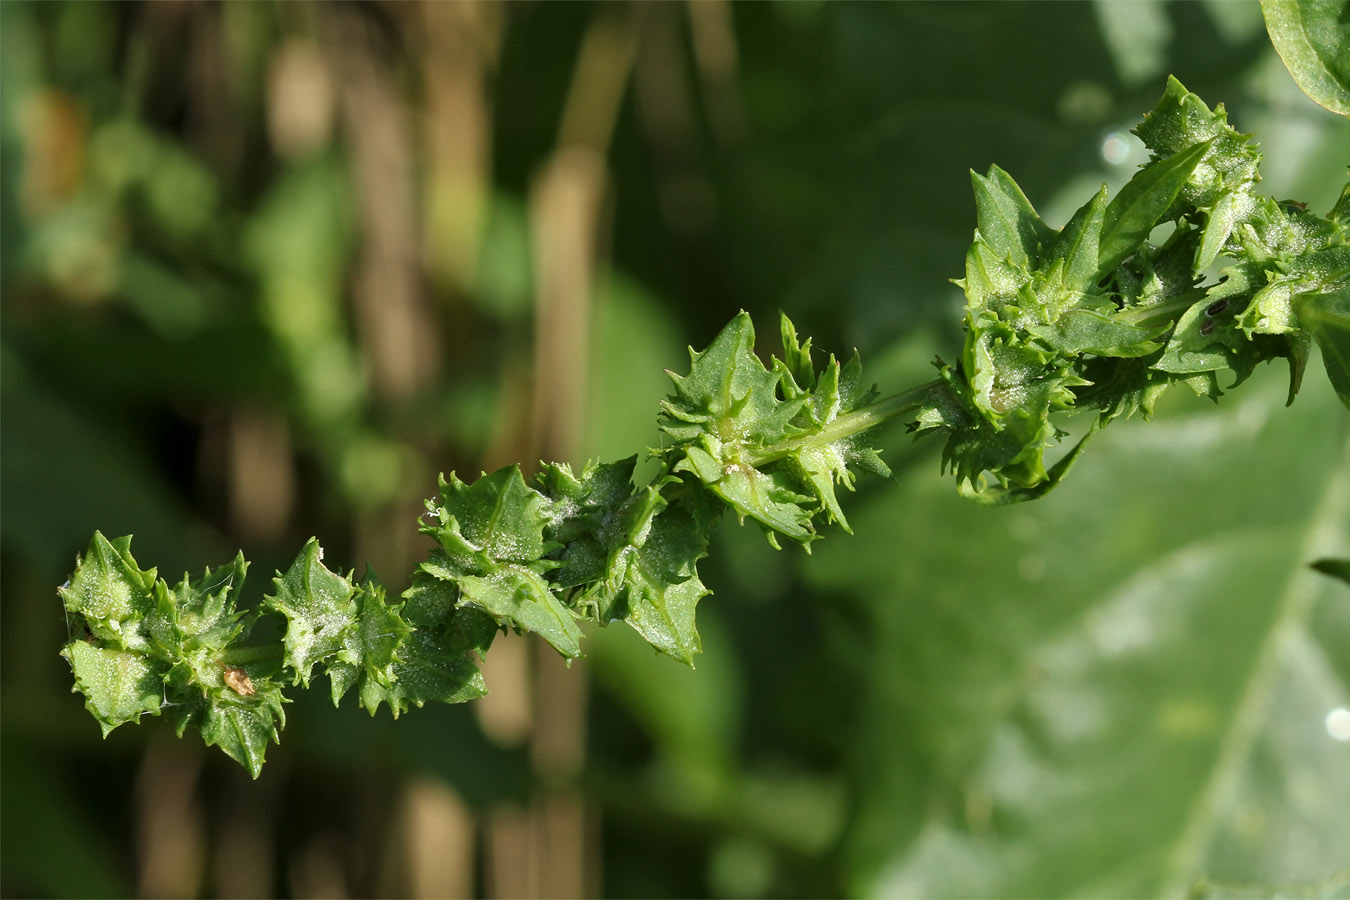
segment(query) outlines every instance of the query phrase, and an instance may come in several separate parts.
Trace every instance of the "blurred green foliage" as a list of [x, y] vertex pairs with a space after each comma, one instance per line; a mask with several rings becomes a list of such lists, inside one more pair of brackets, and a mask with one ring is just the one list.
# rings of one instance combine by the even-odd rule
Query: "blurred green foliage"
[[[1261, 142], [1267, 191], [1330, 209], [1350, 155], [1346, 124], [1305, 99], [1268, 45], [1256, 3], [588, 5], [0, 4], [0, 294], [3, 803], [0, 890], [13, 897], [154, 894], [413, 894], [398, 784], [447, 783], [479, 822], [473, 891], [493, 894], [494, 811], [527, 806], [564, 778], [593, 810], [589, 885], [612, 896], [954, 895], [1240, 896], [1268, 885], [1333, 886], [1350, 863], [1350, 592], [1306, 568], [1317, 557], [1350, 557], [1350, 425], [1322, 378], [1284, 411], [1282, 371], [1265, 371], [1223, 406], [1170, 396], [1153, 424], [1126, 423], [1102, 435], [1062, 491], [1034, 504], [990, 511], [962, 501], [937, 473], [937, 446], [913, 446], [898, 427], [881, 434], [894, 481], [865, 480], [844, 505], [857, 537], [839, 536], [812, 555], [768, 549], [758, 531], [724, 524], [705, 568], [698, 670], [671, 664], [619, 628], [588, 634], [584, 762], [559, 777], [526, 741], [502, 737], [466, 707], [415, 710], [395, 724], [302, 698], [269, 772], [253, 787], [233, 763], [174, 740], [161, 722], [99, 739], [56, 652], [67, 636], [55, 590], [93, 530], [137, 536], [137, 551], [170, 577], [247, 552], [259, 574], [284, 566], [309, 534], [320, 534], [335, 566], [371, 562], [396, 591], [420, 545], [413, 520], [439, 469], [464, 473], [540, 456], [621, 458], [652, 442], [664, 377], [741, 307], [763, 322], [781, 307], [827, 351], [861, 350], [869, 376], [893, 390], [929, 379], [931, 355], [959, 347], [959, 276], [975, 218], [967, 171], [1001, 165], [1056, 227], [1103, 181], [1118, 189], [1144, 155], [1127, 130], [1173, 74]], [[571, 437], [553, 440], [532, 425], [532, 400], [558, 380], [539, 354], [563, 332], [539, 312], [570, 277], [552, 249], [571, 221], [594, 222], [579, 341], [564, 343], [561, 367], [578, 366]], [[591, 185], [593, 218], [554, 220], [550, 172], [564, 185]], [[582, 70], [618, 73], [613, 110]]]

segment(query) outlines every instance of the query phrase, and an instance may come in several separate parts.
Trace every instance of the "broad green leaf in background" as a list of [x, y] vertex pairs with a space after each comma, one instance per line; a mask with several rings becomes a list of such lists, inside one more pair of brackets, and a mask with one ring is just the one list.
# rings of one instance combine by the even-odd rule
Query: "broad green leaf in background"
[[869, 663], [868, 719], [853, 755], [857, 816], [844, 843], [853, 891], [882, 896], [1181, 896], [1203, 877], [1223, 884], [1319, 884], [1350, 864], [1350, 748], [1328, 718], [1350, 703], [1343, 652], [1350, 635], [1343, 586], [1308, 569], [1320, 556], [1344, 557], [1350, 544], [1350, 430], [1331, 393], [1319, 381], [1293, 409], [1280, 412], [1279, 373], [1264, 369], [1245, 398], [1231, 397], [1221, 410], [1178, 397], [1152, 424], [1107, 432], [1077, 466], [1073, 489], [1009, 509], [963, 507], [920, 468], [851, 513], [857, 538], [824, 544], [805, 568], [810, 581], [865, 611], [852, 640], [876, 650]]
[[1194, 885], [1188, 895], [1189, 900], [1334, 900], [1345, 897], [1350, 890], [1350, 868], [1322, 881], [1285, 885], [1219, 883], [1205, 879]]
[[1350, 117], [1350, 8], [1344, 0], [1261, 0], [1261, 6], [1271, 40], [1288, 70], [1304, 93], [1328, 110]]

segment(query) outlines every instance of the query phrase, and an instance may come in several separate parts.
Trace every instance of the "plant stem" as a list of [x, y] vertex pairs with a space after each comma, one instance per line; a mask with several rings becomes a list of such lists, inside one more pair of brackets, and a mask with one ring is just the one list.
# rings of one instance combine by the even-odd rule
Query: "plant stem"
[[916, 410], [927, 400], [932, 392], [943, 384], [940, 378], [917, 387], [885, 397], [866, 406], [835, 418], [816, 432], [789, 439], [757, 451], [750, 456], [750, 464], [756, 468], [806, 449], [826, 446], [874, 427], [890, 419]]
[[1116, 312], [1113, 316], [1116, 320], [1138, 325], [1146, 325], [1172, 321], [1196, 302], [1206, 296], [1206, 290], [1189, 290], [1167, 300], [1153, 305], [1126, 309]]
[[284, 657], [283, 645], [279, 643], [236, 648], [232, 648], [223, 652], [220, 659], [223, 664], [231, 666], [238, 666], [260, 662], [281, 661]]

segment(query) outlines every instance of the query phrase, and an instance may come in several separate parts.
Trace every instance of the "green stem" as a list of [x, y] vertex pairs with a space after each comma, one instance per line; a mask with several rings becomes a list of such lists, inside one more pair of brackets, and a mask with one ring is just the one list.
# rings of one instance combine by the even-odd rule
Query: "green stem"
[[224, 664], [230, 666], [240, 666], [260, 662], [282, 661], [284, 657], [284, 649], [280, 643], [227, 649], [221, 654], [220, 661]]
[[940, 378], [911, 389], [882, 398], [869, 405], [840, 416], [829, 422], [818, 431], [786, 440], [755, 452], [750, 457], [750, 464], [757, 468], [807, 449], [826, 446], [874, 427], [890, 419], [912, 412], [922, 406], [934, 390], [943, 384]]
[[1208, 289], [1217, 285], [1210, 285], [1209, 288], [1188, 290], [1164, 301], [1150, 306], [1130, 308], [1116, 312], [1111, 317], [1117, 320], [1137, 325], [1145, 326], [1174, 320], [1199, 300], [1205, 297]]

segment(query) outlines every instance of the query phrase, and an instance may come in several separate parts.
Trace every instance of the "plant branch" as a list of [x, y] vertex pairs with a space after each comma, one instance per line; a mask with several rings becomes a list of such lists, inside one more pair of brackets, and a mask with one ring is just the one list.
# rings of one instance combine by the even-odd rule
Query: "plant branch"
[[270, 662], [282, 663], [284, 656], [284, 649], [282, 643], [276, 643], [243, 647], [232, 647], [222, 652], [219, 659], [225, 665], [238, 667], [257, 663]]
[[863, 407], [837, 417], [816, 431], [790, 438], [755, 452], [749, 458], [750, 465], [758, 468], [778, 460], [799, 454], [803, 451], [828, 446], [869, 430], [891, 419], [913, 413], [931, 401], [933, 392], [942, 388], [945, 383], [940, 379], [935, 379], [920, 386], [885, 397]]
[[[858, 357], [818, 365], [786, 316], [781, 320], [782, 356], [766, 363], [755, 354], [755, 331], [747, 313], [738, 314], [692, 362], [661, 406], [661, 471], [648, 486], [632, 483], [637, 457], [572, 469], [551, 463], [528, 482], [517, 465], [466, 482], [443, 477], [421, 528], [437, 545], [400, 596], [390, 599], [378, 582], [328, 570], [312, 538], [261, 605], [262, 614], [285, 619], [280, 644], [247, 646], [250, 618], [234, 608], [247, 565], [243, 558], [174, 587], [136, 564], [127, 537], [109, 541], [97, 533], [61, 596], [81, 635], [64, 647], [79, 690], [105, 731], [147, 715], [169, 715], [181, 732], [190, 724], [257, 776], [267, 747], [284, 723], [282, 688], [326, 675], [335, 704], [351, 690], [372, 714], [386, 703], [395, 716], [428, 702], [463, 702], [487, 693], [477, 664], [503, 629], [536, 633], [568, 660], [581, 655], [581, 621], [626, 623], [658, 650], [689, 665], [701, 650], [694, 609], [707, 593], [696, 568], [724, 511], [756, 523], [775, 547], [781, 538], [808, 546], [832, 523], [848, 530], [836, 487], [852, 488], [858, 470], [886, 473], [886, 465], [857, 436], [891, 419], [912, 415], [912, 431], [946, 437], [943, 460], [964, 495], [990, 505], [1035, 499], [1063, 481], [1087, 439], [1049, 468], [1043, 460], [1065, 435], [1051, 415], [1084, 411], [1096, 414], [1089, 436], [1116, 419], [1144, 413], [1175, 383], [1218, 401], [1221, 372], [1245, 378], [1258, 363], [1286, 357], [1296, 393], [1314, 340], [1341, 399], [1350, 407], [1349, 314], [1343, 280], [1350, 267], [1350, 189], [1326, 217], [1255, 194], [1260, 151], [1175, 80], [1137, 130], [1153, 157], [1110, 202], [1103, 187], [1059, 230], [1045, 224], [1010, 175], [996, 167], [974, 177], [978, 225], [967, 259], [965, 341], [957, 366], [938, 364], [938, 379], [880, 399], [865, 385]], [[1199, 286], [1206, 269], [1219, 257], [1232, 261], [1217, 283]], [[1148, 242], [1155, 227], [1179, 223], [1162, 247]], [[277, 665], [273, 673], [231, 671], [257, 662]]]

